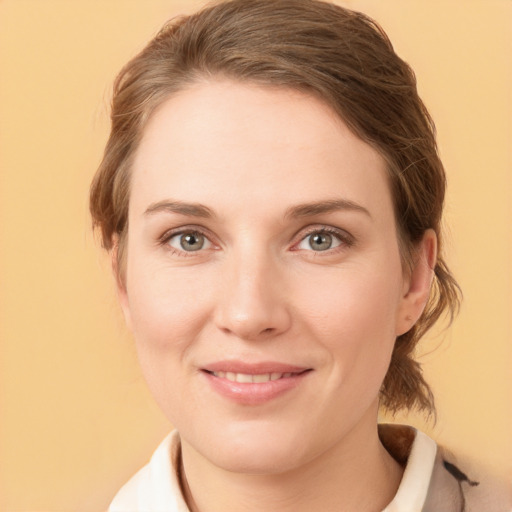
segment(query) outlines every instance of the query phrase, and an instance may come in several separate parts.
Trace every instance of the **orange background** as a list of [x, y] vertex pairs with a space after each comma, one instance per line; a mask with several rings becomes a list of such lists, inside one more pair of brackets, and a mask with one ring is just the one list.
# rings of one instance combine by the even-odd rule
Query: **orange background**
[[[191, 11], [204, 2], [159, 0], [0, 0], [0, 511], [34, 510], [88, 512], [104, 510], [120, 485], [142, 465], [170, 427], [151, 399], [138, 369], [134, 351], [117, 306], [108, 262], [91, 235], [87, 206], [88, 187], [107, 137], [109, 88], [117, 71], [158, 29], [165, 20], [178, 12]], [[373, 15], [388, 32], [399, 54], [412, 65], [418, 75], [419, 89], [438, 126], [440, 148], [450, 179], [447, 212], [449, 259], [466, 295], [463, 309], [453, 328], [442, 336], [432, 336], [423, 343], [425, 370], [437, 397], [439, 419], [435, 427], [414, 416], [408, 419], [446, 444], [512, 476], [512, 384], [512, 314], [511, 107], [512, 1], [506, 0], [355, 0], [342, 3]]]

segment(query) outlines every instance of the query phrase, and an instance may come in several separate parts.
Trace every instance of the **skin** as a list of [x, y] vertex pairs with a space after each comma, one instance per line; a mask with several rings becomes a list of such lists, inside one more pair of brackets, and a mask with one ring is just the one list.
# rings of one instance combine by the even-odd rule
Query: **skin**
[[[119, 281], [119, 297], [128, 326], [134, 335], [143, 373], [156, 400], [181, 435], [186, 497], [192, 511], [242, 510], [295, 511], [382, 510], [395, 494], [403, 471], [380, 444], [377, 433], [378, 392], [390, 362], [395, 337], [407, 331], [420, 316], [428, 296], [436, 250], [435, 234], [428, 230], [418, 247], [413, 271], [403, 272], [385, 162], [378, 152], [354, 135], [328, 107], [313, 97], [295, 91], [267, 88], [213, 79], [194, 85], [165, 101], [149, 119], [133, 165], [125, 281]], [[219, 359], [249, 362], [276, 361], [310, 370], [293, 389], [261, 404], [240, 404], [215, 392], [202, 369]], [[185, 251], [183, 233], [204, 233], [202, 250]], [[322, 251], [313, 243], [325, 230], [332, 247]], [[302, 204], [338, 202], [336, 208], [297, 209]], [[184, 203], [202, 207], [176, 208]]]

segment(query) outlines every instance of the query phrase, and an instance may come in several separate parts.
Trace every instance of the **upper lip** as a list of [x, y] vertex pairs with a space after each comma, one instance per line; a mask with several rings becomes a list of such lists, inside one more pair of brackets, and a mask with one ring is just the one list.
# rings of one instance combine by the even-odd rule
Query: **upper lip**
[[206, 365], [201, 369], [208, 372], [228, 372], [245, 374], [250, 375], [258, 375], [270, 373], [300, 373], [310, 369], [312, 369], [305, 366], [298, 366], [280, 362], [266, 361], [251, 363], [241, 361], [227, 360], [225, 361], [217, 361]]

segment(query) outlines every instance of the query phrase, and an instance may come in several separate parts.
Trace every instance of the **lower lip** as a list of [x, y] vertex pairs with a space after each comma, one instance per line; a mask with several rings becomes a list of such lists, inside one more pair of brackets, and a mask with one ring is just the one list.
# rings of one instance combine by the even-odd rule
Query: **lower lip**
[[297, 387], [311, 372], [307, 371], [287, 377], [284, 377], [276, 380], [258, 383], [244, 383], [234, 382], [227, 379], [218, 377], [210, 373], [203, 371], [202, 373], [206, 378], [214, 390], [222, 396], [242, 405], [258, 405], [266, 403], [276, 398]]

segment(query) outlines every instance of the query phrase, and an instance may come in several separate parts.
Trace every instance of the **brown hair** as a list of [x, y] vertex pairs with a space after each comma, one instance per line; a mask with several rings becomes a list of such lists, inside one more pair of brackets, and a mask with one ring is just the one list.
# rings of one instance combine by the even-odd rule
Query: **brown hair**
[[415, 245], [430, 227], [437, 233], [439, 249], [431, 295], [423, 314], [411, 330], [397, 338], [390, 366], [381, 389], [381, 404], [392, 412], [415, 407], [428, 412], [434, 412], [433, 394], [422, 376], [420, 364], [413, 359], [416, 343], [445, 311], [452, 320], [459, 303], [459, 289], [443, 258], [441, 239], [441, 219], [445, 189], [445, 173], [437, 152], [434, 124], [417, 93], [415, 76], [410, 67], [396, 55], [387, 36], [375, 22], [363, 14], [318, 0], [232, 0], [212, 5], [193, 15], [171, 20], [143, 50], [122, 69], [115, 82], [111, 116], [112, 126], [102, 161], [91, 187], [90, 208], [94, 225], [100, 229], [104, 247], [109, 250], [115, 246], [122, 278], [130, 189], [130, 165], [146, 122], [154, 109], [175, 92], [208, 77], [217, 76], [263, 85], [293, 88], [317, 96], [337, 112], [354, 133], [377, 149], [387, 162], [403, 261], [411, 265]]

